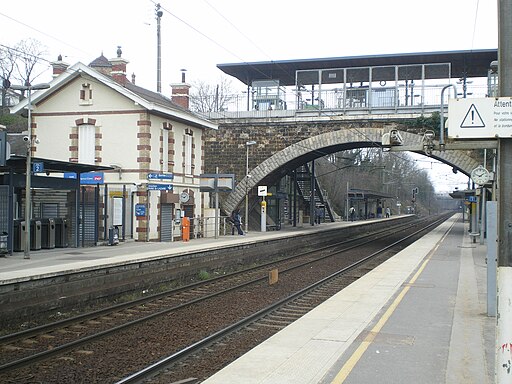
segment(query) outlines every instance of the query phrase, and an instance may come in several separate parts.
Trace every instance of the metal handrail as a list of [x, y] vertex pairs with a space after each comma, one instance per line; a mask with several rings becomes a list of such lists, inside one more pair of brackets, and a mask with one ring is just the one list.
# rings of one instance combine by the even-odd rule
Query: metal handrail
[[[415, 86], [414, 93], [405, 93], [405, 85], [398, 84], [392, 87], [355, 88], [347, 88], [344, 93], [337, 89], [323, 90], [316, 96], [321, 102], [319, 106], [317, 101], [313, 104], [298, 101], [296, 95], [292, 92], [285, 93], [287, 98], [283, 104], [287, 109], [257, 109], [248, 109], [247, 97], [247, 93], [234, 94], [226, 97], [227, 103], [218, 110], [196, 112], [202, 116], [209, 119], [254, 118], [294, 118], [306, 115], [330, 116], [335, 115], [382, 114], [394, 114], [427, 113], [438, 112], [442, 104], [443, 89], [452, 84], [443, 84], [428, 84], [423, 86], [419, 85]], [[467, 97], [484, 97], [488, 95], [487, 84], [475, 85], [468, 88]], [[346, 95], [355, 96], [349, 100]]]

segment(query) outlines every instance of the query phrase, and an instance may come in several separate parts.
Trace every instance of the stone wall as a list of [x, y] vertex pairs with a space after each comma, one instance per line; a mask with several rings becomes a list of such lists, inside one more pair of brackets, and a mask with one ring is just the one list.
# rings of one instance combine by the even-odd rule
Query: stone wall
[[243, 120], [232, 119], [228, 122], [221, 122], [218, 130], [211, 130], [205, 131], [205, 173], [215, 173], [216, 167], [220, 168], [218, 173], [234, 173], [236, 184], [245, 177], [246, 169], [246, 142], [253, 140], [258, 143], [249, 148], [249, 171], [271, 156], [294, 143], [331, 131], [354, 128], [369, 128], [373, 126], [394, 128], [406, 130], [408, 126], [403, 123], [364, 120], [356, 121], [299, 122], [295, 121], [289, 122], [267, 121], [249, 123]]

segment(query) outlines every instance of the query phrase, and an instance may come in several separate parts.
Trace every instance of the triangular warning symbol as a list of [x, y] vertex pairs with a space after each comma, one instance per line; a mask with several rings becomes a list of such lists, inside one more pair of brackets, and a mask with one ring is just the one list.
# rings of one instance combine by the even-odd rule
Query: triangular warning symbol
[[478, 111], [474, 104], [471, 104], [471, 105], [465, 117], [460, 126], [460, 128], [484, 128], [485, 124]]

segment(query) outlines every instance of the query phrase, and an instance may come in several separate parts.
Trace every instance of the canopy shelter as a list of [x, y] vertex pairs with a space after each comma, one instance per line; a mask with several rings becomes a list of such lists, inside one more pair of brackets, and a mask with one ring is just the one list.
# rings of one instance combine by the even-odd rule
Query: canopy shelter
[[459, 200], [467, 200], [467, 201], [471, 200], [470, 197], [475, 197], [476, 195], [476, 190], [474, 189], [470, 189], [466, 190], [456, 190], [448, 194], [454, 199]]
[[[288, 60], [218, 64], [217, 67], [225, 73], [236, 78], [246, 85], [251, 86], [254, 80], [278, 80], [281, 86], [289, 86], [296, 85], [297, 71], [340, 69], [347, 68], [408, 66], [426, 64], [432, 64], [432, 69], [425, 74], [425, 79], [446, 78], [446, 73], [443, 68], [435, 65], [449, 63], [451, 70], [451, 77], [463, 78], [480, 77], [487, 77], [491, 62], [497, 60], [497, 49], [484, 49], [478, 50], [449, 51], [358, 56]], [[371, 81], [389, 81], [395, 74], [383, 70]], [[339, 82], [339, 77], [329, 76], [328, 71], [321, 83]], [[346, 79], [357, 82], [357, 73], [353, 72], [354, 79]], [[405, 69], [402, 75], [411, 78], [412, 74], [406, 74]], [[366, 80], [366, 74], [359, 72], [363, 76]], [[304, 86], [307, 79], [303, 78]], [[317, 81], [313, 77], [310, 81]]]
[[[347, 189], [347, 212], [349, 207], [353, 206], [356, 210], [356, 216], [360, 219], [364, 219], [376, 217], [379, 211], [382, 215], [385, 207], [391, 207], [391, 203], [386, 203], [386, 199], [393, 199], [395, 196], [382, 192], [355, 188]], [[379, 206], [381, 210], [378, 210]]]
[[[336, 109], [345, 111], [379, 109], [388, 113], [399, 108], [406, 111], [412, 108], [424, 110], [426, 106], [439, 104], [440, 90], [454, 79], [462, 83], [462, 95], [466, 98], [469, 78], [488, 78], [493, 73], [490, 64], [497, 61], [497, 49], [481, 50], [415, 53], [343, 57], [230, 64], [218, 64], [217, 67], [227, 74], [235, 77], [247, 86], [247, 106], [251, 105], [250, 96], [254, 110], [295, 108], [299, 110]], [[290, 89], [286, 87], [293, 87], [292, 91], [293, 99], [286, 95]]]
[[[32, 158], [31, 190], [45, 190], [41, 197], [49, 202], [55, 201], [55, 191], [67, 191], [65, 204], [68, 209], [65, 219], [70, 221], [71, 235], [71, 245], [79, 247], [80, 197], [80, 185], [81, 175], [91, 172], [97, 172], [115, 170], [111, 167], [76, 163], [33, 157]], [[0, 166], [0, 231], [8, 234], [8, 249], [11, 254], [14, 248], [13, 246], [15, 226], [15, 222], [20, 216], [23, 200], [26, 196], [26, 174], [27, 158], [23, 156], [11, 156], [6, 162], [5, 166]]]

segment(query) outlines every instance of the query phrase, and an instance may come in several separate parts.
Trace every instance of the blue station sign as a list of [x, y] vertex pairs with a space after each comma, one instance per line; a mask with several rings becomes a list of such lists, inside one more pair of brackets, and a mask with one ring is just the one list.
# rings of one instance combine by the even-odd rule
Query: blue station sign
[[148, 173], [147, 178], [149, 180], [172, 180], [174, 179], [174, 175], [171, 173], [166, 173], [162, 174], [158, 173]]
[[171, 184], [147, 184], [147, 188], [148, 190], [169, 191], [173, 189], [173, 185]]
[[136, 204], [135, 207], [135, 216], [137, 217], [141, 217], [146, 216], [146, 205], [144, 204]]
[[34, 173], [40, 173], [44, 172], [44, 163], [42, 162], [33, 162], [32, 167], [33, 174]]
[[[104, 183], [104, 173], [102, 172], [90, 172], [88, 173], [84, 173], [80, 174], [80, 184], [87, 185], [105, 184]], [[73, 172], [66, 172], [68, 173], [64, 173], [64, 178], [72, 179], [76, 179], [77, 178], [77, 174]]]

